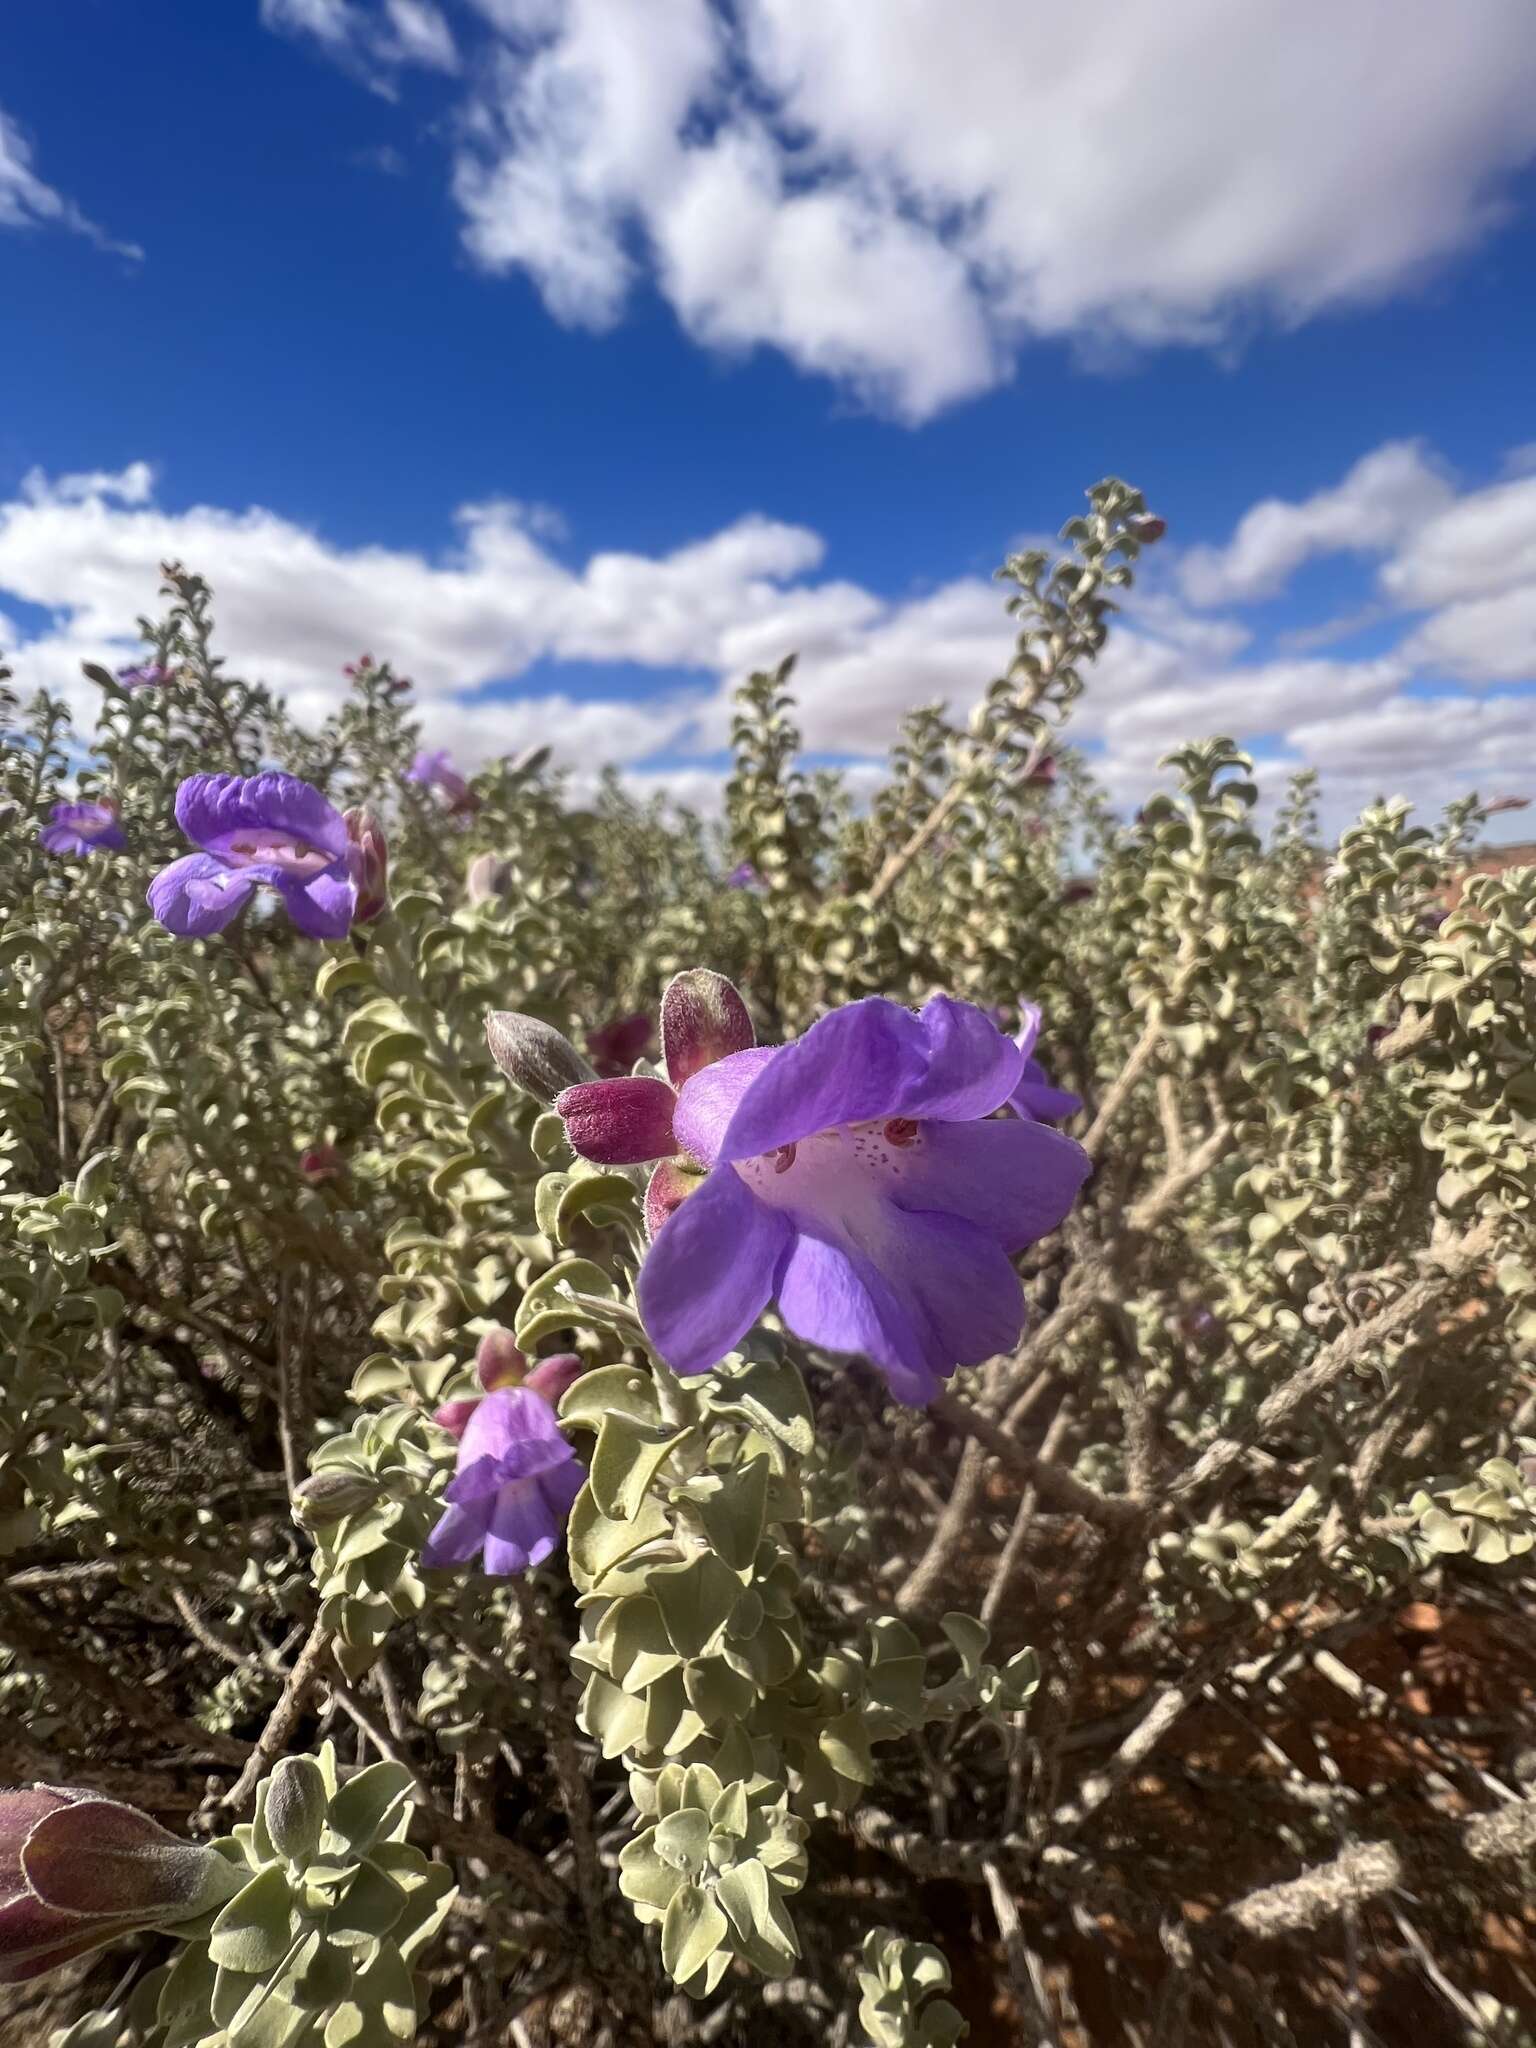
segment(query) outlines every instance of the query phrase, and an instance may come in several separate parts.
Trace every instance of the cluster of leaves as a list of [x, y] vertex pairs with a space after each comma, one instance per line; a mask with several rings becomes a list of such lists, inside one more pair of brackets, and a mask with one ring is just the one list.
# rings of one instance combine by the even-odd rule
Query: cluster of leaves
[[[1296, 1835], [1243, 1828], [1240, 1786], [1202, 1786], [1232, 1811], [1143, 1856], [1140, 1763], [1200, 1696], [1256, 1731], [1257, 1759], [1302, 1753], [1287, 1688], [1318, 1632], [1367, 1636], [1413, 1600], [1518, 1614], [1535, 1551], [1536, 870], [1463, 877], [1478, 803], [1427, 829], [1384, 800], [1326, 846], [1301, 777], [1265, 837], [1252, 763], [1224, 737], [1180, 745], [1141, 813], [1119, 822], [1065, 733], [1140, 557], [1162, 532], [1135, 491], [1108, 481], [1062, 541], [1003, 565], [1015, 651], [968, 717], [915, 710], [868, 805], [801, 761], [789, 665], [743, 685], [718, 825], [524, 758], [489, 765], [453, 812], [405, 778], [422, 720], [406, 680], [364, 658], [343, 709], [313, 733], [221, 661], [208, 585], [172, 564], [143, 650], [164, 680], [131, 689], [95, 667], [97, 730], [77, 737], [60, 702], [0, 695], [0, 1678], [8, 1775], [98, 1781], [205, 1835], [256, 1743], [295, 1750], [226, 1847], [245, 1884], [172, 1965], [143, 1943], [127, 1990], [71, 2026], [69, 2048], [266, 2048], [501, 2037], [519, 2016], [555, 2041], [688, 2040], [674, 1985], [717, 2039], [760, 2040], [765, 1979], [784, 2039], [945, 2048], [985, 2008], [926, 1940], [924, 1881], [951, 1886], [970, 1968], [1025, 2027], [1093, 1900], [1150, 1953], [1144, 2008], [1216, 2015], [1270, 2001], [1277, 2039], [1311, 2039], [1298, 1962], [1161, 1942], [1182, 1901], [1294, 1876]], [[485, 1039], [486, 1012], [514, 1010], [593, 1050], [698, 964], [739, 981], [765, 1044], [868, 992], [916, 1002], [938, 987], [1014, 1019], [1021, 996], [1043, 1005], [1051, 1079], [1078, 1091], [1097, 1170], [1069, 1227], [1025, 1255], [1034, 1331], [963, 1386], [970, 1414], [893, 1415], [868, 1374], [823, 1359], [768, 1320], [718, 1372], [680, 1383], [651, 1359], [633, 1303], [645, 1242], [642, 1176], [573, 1159], [548, 1088], [508, 1086]], [[174, 941], [144, 909], [147, 880], [181, 850], [172, 804], [185, 763], [249, 772], [274, 763], [385, 819], [392, 907], [348, 941], [320, 946], [257, 907], [212, 941]], [[492, 1330], [585, 1363], [560, 1412], [586, 1469], [567, 1549], [530, 1590], [422, 1566], [455, 1451], [435, 1407], [475, 1397], [475, 1350]], [[1475, 1911], [1509, 1902], [1508, 1872], [1438, 1895], [1400, 1963], [1452, 1984]], [[68, 791], [116, 804], [126, 852], [50, 857], [35, 830]], [[1460, 2001], [1503, 2040], [1521, 1995], [1508, 1981]], [[1238, 1876], [1212, 1859], [1224, 1830], [1268, 1845]]]

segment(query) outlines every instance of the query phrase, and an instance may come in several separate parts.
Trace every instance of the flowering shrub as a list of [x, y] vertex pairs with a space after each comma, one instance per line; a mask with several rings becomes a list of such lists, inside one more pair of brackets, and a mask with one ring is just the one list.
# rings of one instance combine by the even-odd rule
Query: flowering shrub
[[1186, 743], [1133, 823], [1115, 820], [1067, 730], [1141, 549], [1163, 533], [1134, 491], [1110, 481], [1063, 531], [1064, 555], [1018, 554], [1001, 571], [1018, 646], [965, 723], [915, 712], [868, 807], [799, 763], [788, 665], [741, 687], [721, 827], [601, 785], [584, 796], [539, 751], [465, 777], [420, 728], [407, 681], [370, 655], [350, 665], [347, 705], [313, 733], [216, 656], [208, 586], [173, 564], [136, 665], [86, 671], [102, 696], [94, 733], [0, 688], [0, 1772], [0, 1979], [67, 2048], [369, 2048], [376, 2043], [855, 2043], [1253, 2041], [1401, 2038], [1402, 2013], [1433, 2011], [1443, 2040], [1515, 2041], [1534, 1991], [1519, 1939], [1535, 1842], [1529, 1608], [1536, 1543], [1536, 870], [1469, 873], [1476, 798], [1426, 827], [1386, 800], [1325, 846], [1303, 776], [1261, 837], [1250, 762], [1225, 738]]

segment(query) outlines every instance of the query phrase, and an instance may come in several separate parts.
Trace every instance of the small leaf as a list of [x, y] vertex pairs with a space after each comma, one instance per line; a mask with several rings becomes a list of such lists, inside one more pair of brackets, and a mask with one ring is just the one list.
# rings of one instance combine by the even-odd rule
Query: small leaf
[[292, 1898], [285, 1873], [274, 1864], [258, 1874], [222, 1909], [212, 1924], [208, 1944], [209, 1957], [221, 1968], [249, 1975], [261, 1975], [275, 1969], [287, 1955], [293, 1940]]
[[662, 1960], [670, 1976], [680, 1983], [691, 1977], [704, 1966], [728, 1932], [728, 1920], [710, 1892], [691, 1884], [685, 1884], [676, 1893], [666, 1911], [662, 1929]]

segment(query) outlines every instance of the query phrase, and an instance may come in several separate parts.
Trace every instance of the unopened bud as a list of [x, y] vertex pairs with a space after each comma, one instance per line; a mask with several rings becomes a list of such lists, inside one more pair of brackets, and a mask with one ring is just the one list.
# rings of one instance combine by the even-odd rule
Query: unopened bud
[[277, 1853], [289, 1861], [307, 1862], [318, 1848], [329, 1802], [319, 1764], [309, 1756], [289, 1756], [279, 1761], [268, 1781], [263, 1817], [268, 1835]]
[[487, 1017], [487, 1040], [493, 1059], [506, 1076], [545, 1107], [550, 1107], [567, 1088], [597, 1079], [593, 1069], [572, 1044], [553, 1026], [516, 1012], [490, 1012]]
[[1163, 537], [1167, 529], [1166, 522], [1162, 517], [1148, 516], [1130, 522], [1129, 532], [1141, 544], [1154, 544]]
[[340, 1466], [324, 1467], [299, 1484], [292, 1494], [291, 1507], [294, 1520], [308, 1530], [333, 1523], [367, 1506], [379, 1497], [380, 1489], [376, 1481], [368, 1474]]
[[374, 922], [388, 908], [388, 845], [380, 821], [370, 805], [358, 805], [343, 813], [349, 839], [348, 868], [355, 892], [353, 925]]
[[462, 1438], [471, 1417], [479, 1405], [479, 1397], [470, 1397], [442, 1403], [433, 1412], [433, 1421], [451, 1434], [456, 1440]]
[[515, 758], [511, 765], [510, 774], [514, 780], [525, 780], [537, 775], [550, 759], [552, 750], [548, 743], [528, 748]]

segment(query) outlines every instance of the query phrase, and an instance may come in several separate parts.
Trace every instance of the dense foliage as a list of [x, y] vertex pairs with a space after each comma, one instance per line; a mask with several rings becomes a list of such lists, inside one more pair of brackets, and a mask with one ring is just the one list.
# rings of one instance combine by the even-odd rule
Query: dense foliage
[[[102, 672], [95, 734], [0, 689], [0, 1778], [70, 1790], [0, 1801], [0, 1977], [17, 1981], [4, 2038], [83, 2048], [339, 2048], [398, 2042], [796, 2042], [934, 2048], [956, 2041], [1309, 2043], [1325, 2037], [1526, 2042], [1536, 1788], [1528, 1620], [1536, 1516], [1536, 870], [1466, 875], [1477, 800], [1428, 827], [1385, 800], [1325, 847], [1304, 776], [1260, 837], [1250, 762], [1225, 738], [1179, 746], [1164, 791], [1119, 823], [1064, 733], [1138, 556], [1163, 527], [1113, 481], [1063, 530], [1064, 557], [1022, 554], [1000, 571], [1018, 646], [962, 728], [937, 707], [912, 715], [871, 804], [799, 764], [789, 665], [741, 688], [721, 827], [603, 786], [585, 800], [538, 754], [462, 777], [422, 730], [408, 682], [364, 656], [342, 712], [311, 733], [215, 655], [209, 587], [173, 564], [134, 671]], [[858, 1174], [811, 1149], [861, 1132]], [[849, 1280], [790, 1276], [844, 1246]]]

